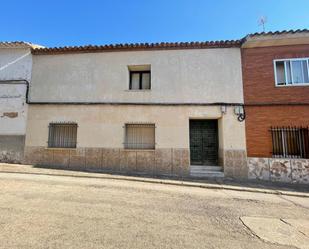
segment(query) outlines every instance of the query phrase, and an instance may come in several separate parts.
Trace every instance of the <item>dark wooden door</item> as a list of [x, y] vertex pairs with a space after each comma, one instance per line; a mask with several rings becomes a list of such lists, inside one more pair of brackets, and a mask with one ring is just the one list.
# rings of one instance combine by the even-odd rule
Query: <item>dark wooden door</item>
[[218, 165], [218, 129], [217, 120], [190, 120], [190, 157], [192, 165], [209, 165], [213, 166]]

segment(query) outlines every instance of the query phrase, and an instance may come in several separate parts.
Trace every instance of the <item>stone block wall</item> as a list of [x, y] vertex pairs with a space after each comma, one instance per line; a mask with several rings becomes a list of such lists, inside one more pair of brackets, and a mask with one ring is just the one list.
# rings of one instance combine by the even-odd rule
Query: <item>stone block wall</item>
[[248, 160], [248, 179], [271, 181], [275, 182], [298, 183], [305, 184], [309, 184], [309, 159], [294, 159], [284, 158], [280, 159], [276, 158], [261, 158], [250, 157]]
[[225, 177], [229, 177], [239, 179], [247, 179], [248, 175], [247, 159], [245, 150], [225, 150], [224, 153], [223, 159], [224, 161], [223, 165], [224, 169], [224, 173]]
[[25, 154], [24, 163], [42, 166], [48, 166], [65, 169], [88, 170], [119, 173], [148, 175], [151, 176], [168, 176], [185, 177], [189, 175], [189, 168], [190, 162], [188, 149], [175, 149], [171, 148], [167, 149], [145, 150], [126, 150], [122, 148], [87, 148], [65, 149], [54, 149], [37, 146], [27, 146], [25, 149]]

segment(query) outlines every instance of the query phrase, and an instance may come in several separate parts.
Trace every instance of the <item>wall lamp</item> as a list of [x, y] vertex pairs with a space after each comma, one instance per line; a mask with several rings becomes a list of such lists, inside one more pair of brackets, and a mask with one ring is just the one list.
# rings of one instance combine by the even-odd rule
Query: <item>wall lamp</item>
[[245, 113], [245, 111], [244, 106], [235, 106], [234, 108], [234, 112], [237, 117], [237, 120], [240, 122], [244, 121], [246, 116]]
[[226, 114], [227, 110], [227, 106], [226, 105], [222, 105], [220, 108], [222, 114]]

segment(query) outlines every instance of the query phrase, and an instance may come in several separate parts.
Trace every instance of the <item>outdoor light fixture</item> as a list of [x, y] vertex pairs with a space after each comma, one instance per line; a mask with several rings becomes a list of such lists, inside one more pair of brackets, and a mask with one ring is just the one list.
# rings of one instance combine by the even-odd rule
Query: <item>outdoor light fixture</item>
[[227, 107], [224, 105], [223, 105], [220, 107], [221, 111], [222, 114], [226, 114], [227, 110]]
[[237, 119], [240, 123], [241, 122], [245, 120], [245, 113], [244, 106], [235, 106], [234, 108], [234, 112], [237, 117]]

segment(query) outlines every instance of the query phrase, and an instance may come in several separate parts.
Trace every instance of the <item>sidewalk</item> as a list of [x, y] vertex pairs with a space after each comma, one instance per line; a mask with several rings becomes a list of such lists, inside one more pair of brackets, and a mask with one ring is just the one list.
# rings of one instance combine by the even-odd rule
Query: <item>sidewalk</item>
[[101, 173], [97, 173], [76, 171], [44, 168], [30, 165], [10, 164], [0, 163], [0, 173], [13, 173], [26, 174], [49, 175], [75, 177], [117, 180], [132, 181], [136, 181], [150, 183], [173, 185], [179, 186], [194, 187], [213, 189], [220, 189], [236, 191], [241, 191], [258, 193], [293, 196], [309, 198], [309, 186], [289, 185], [281, 185], [258, 182], [240, 182], [228, 180], [224, 180], [220, 182], [213, 180], [174, 180], [158, 178], [151, 178], [139, 176], [130, 176]]

